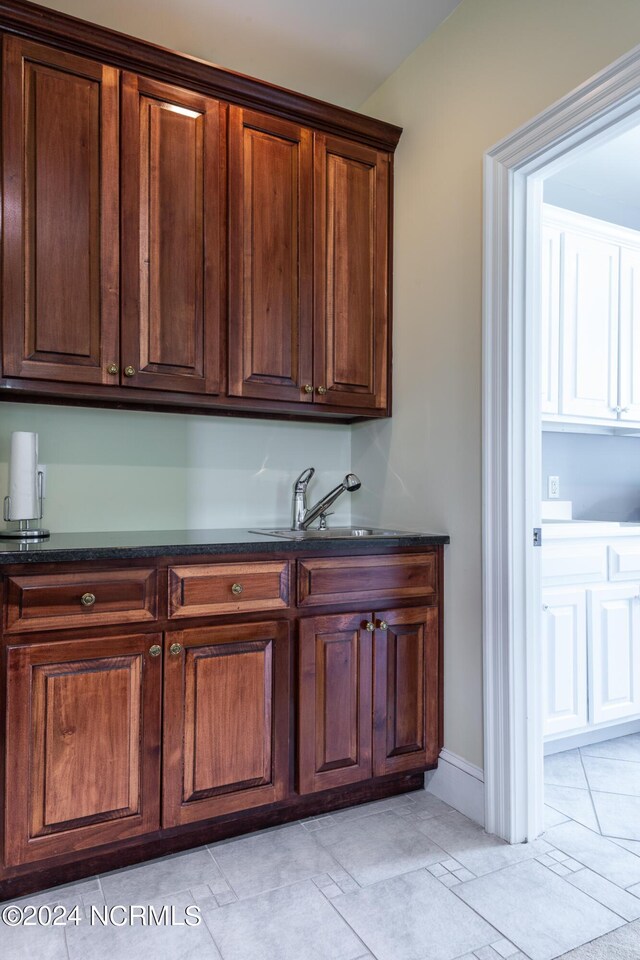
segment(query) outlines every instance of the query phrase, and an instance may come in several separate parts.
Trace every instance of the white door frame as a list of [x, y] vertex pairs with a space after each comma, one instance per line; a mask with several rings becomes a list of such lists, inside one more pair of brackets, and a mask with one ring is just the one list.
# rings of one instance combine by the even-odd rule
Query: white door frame
[[586, 143], [603, 142], [640, 119], [640, 50], [639, 46], [487, 152], [485, 161], [483, 344], [483, 619], [485, 786], [485, 829], [515, 843], [537, 837], [543, 828], [542, 716], [539, 552], [533, 548], [533, 528], [540, 523], [541, 471], [540, 414], [540, 357], [538, 307], [542, 179], [566, 164], [572, 151]]

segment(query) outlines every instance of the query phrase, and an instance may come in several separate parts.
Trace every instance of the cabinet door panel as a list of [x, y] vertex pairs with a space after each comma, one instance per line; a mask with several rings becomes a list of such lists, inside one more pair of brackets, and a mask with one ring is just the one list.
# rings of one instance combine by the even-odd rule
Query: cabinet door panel
[[620, 284], [620, 404], [622, 408], [621, 420], [640, 423], [640, 251], [621, 247]]
[[124, 384], [168, 390], [216, 394], [221, 387], [221, 317], [223, 297], [224, 214], [223, 210], [225, 109], [218, 101], [126, 73], [122, 79], [123, 167], [123, 303], [122, 366], [133, 367], [135, 375], [123, 378]]
[[145, 833], [159, 827], [160, 659], [147, 656], [150, 645], [161, 642], [160, 634], [39, 644], [8, 648], [7, 744], [7, 781], [5, 826], [5, 863], [20, 864]]
[[618, 322], [619, 248], [615, 244], [567, 231], [564, 236], [564, 258], [562, 312], [562, 380], [561, 413], [565, 415], [611, 420], [617, 420], [618, 390]]
[[[376, 625], [374, 656], [375, 687], [374, 700], [374, 774], [378, 776], [422, 768], [436, 763], [439, 753], [439, 650], [438, 611], [436, 607], [376, 612], [375, 619]], [[388, 624], [385, 630], [379, 628], [380, 622]]]
[[230, 207], [230, 278], [229, 393], [235, 396], [310, 402], [314, 395], [304, 391], [304, 385], [312, 383], [312, 178], [311, 131], [271, 117], [231, 107], [230, 114], [229, 183]]
[[583, 728], [588, 723], [587, 706], [587, 656], [586, 601], [584, 590], [543, 590], [542, 646], [543, 680], [543, 730], [545, 737]]
[[543, 225], [541, 257], [541, 334], [542, 340], [541, 363], [542, 389], [541, 413], [558, 414], [559, 400], [559, 358], [560, 336], [560, 275], [561, 257], [560, 228], [548, 224]]
[[106, 366], [118, 361], [119, 290], [118, 253], [118, 71], [98, 63], [5, 35], [3, 42], [3, 219], [3, 270], [4, 375], [86, 383], [112, 382]]
[[301, 620], [300, 628], [299, 773], [299, 792], [303, 794], [344, 785], [371, 777], [372, 691], [372, 635], [364, 629], [363, 614], [309, 618]]
[[637, 584], [609, 586], [588, 590], [590, 674], [589, 693], [591, 720], [594, 724], [640, 714], [640, 604], [638, 599], [640, 592]]
[[[289, 693], [289, 628], [287, 623], [270, 623], [218, 626], [168, 633], [165, 661], [165, 718], [163, 826], [173, 826], [274, 802], [285, 795], [287, 789]], [[182, 650], [177, 654], [171, 654], [172, 644], [181, 644]]]
[[[344, 140], [316, 133], [314, 162], [315, 178], [315, 368], [316, 402], [376, 409], [384, 409], [387, 403], [387, 343], [389, 318], [388, 263], [389, 198], [390, 184], [388, 155]], [[327, 392], [318, 394], [318, 386]]]

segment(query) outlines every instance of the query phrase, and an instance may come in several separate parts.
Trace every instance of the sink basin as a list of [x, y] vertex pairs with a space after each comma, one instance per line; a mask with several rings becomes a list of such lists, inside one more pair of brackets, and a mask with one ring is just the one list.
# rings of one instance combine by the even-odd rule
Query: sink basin
[[409, 537], [416, 535], [411, 532], [363, 527], [336, 527], [323, 530], [315, 529], [302, 530], [280, 529], [256, 529], [249, 532], [292, 540], [311, 540], [368, 538], [375, 539]]

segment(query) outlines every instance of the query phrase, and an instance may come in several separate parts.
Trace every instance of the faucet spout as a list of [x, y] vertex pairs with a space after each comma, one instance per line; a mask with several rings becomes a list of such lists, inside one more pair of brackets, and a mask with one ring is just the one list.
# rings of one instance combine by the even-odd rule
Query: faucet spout
[[309, 472], [305, 470], [294, 486], [293, 515], [292, 529], [305, 530], [322, 514], [327, 512], [328, 508], [345, 492], [353, 492], [361, 488], [361, 482], [355, 474], [347, 474], [343, 481], [318, 501], [311, 507], [307, 509], [306, 504], [306, 485], [311, 478], [310, 475], [304, 482], [304, 490], [299, 493], [298, 486], [301, 480]]

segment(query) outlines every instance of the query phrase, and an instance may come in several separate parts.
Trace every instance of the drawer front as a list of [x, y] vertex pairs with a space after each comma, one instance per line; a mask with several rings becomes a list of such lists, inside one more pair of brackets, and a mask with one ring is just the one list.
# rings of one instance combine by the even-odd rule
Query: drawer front
[[432, 553], [396, 556], [370, 556], [359, 558], [327, 558], [298, 560], [298, 603], [300, 607], [325, 605], [338, 603], [375, 601], [384, 598], [427, 598], [437, 593], [438, 585], [437, 554]]
[[7, 601], [5, 607], [5, 630], [11, 633], [80, 627], [86, 625], [95, 626], [115, 623], [153, 621], [157, 619], [157, 573], [154, 569], [126, 570], [34, 576], [29, 575], [9, 577], [7, 581]]
[[617, 542], [608, 546], [608, 564], [609, 580], [614, 581], [640, 581], [640, 540], [634, 538], [628, 542]]
[[250, 611], [262, 611], [288, 608], [289, 601], [289, 563], [285, 561], [272, 561], [241, 564], [200, 565], [169, 568], [169, 617], [176, 618]]
[[601, 543], [586, 543], [576, 540], [568, 543], [543, 545], [542, 552], [541, 573], [543, 586], [570, 585], [591, 582], [601, 582], [607, 580], [607, 557], [605, 545]]

